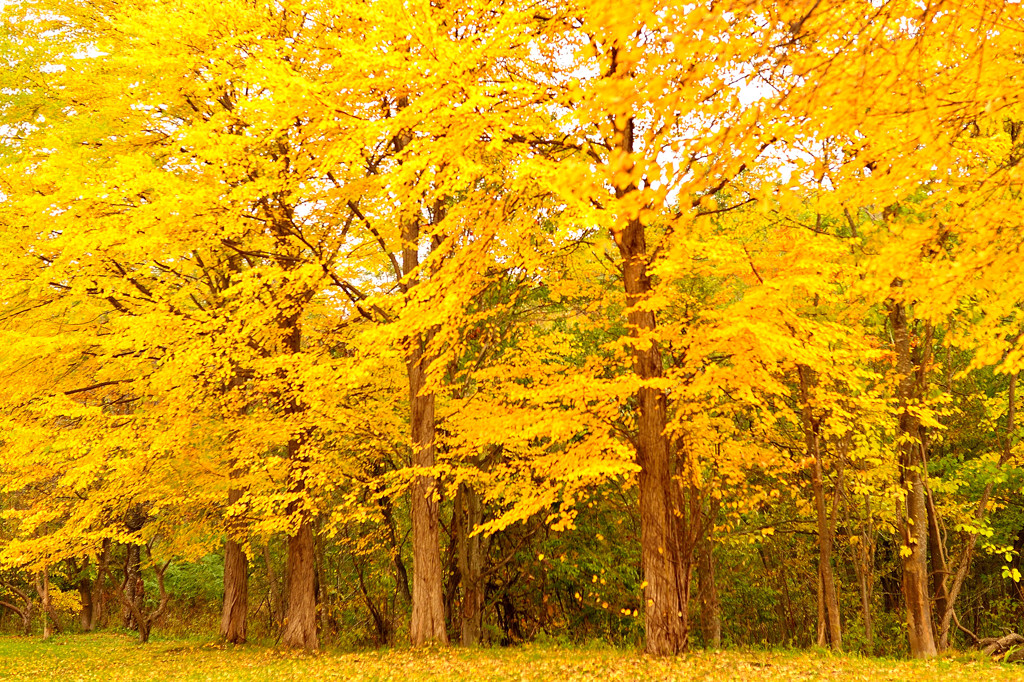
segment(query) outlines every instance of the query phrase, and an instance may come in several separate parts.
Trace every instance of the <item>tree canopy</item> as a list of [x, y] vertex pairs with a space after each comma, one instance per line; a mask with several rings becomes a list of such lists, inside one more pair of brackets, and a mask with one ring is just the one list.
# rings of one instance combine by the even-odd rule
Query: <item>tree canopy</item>
[[285, 646], [313, 649], [356, 622], [375, 643], [520, 641], [545, 633], [640, 639], [650, 654], [676, 654], [691, 645], [694, 620], [702, 643], [777, 641], [933, 656], [960, 638], [996, 630], [1024, 608], [1016, 385], [1021, 368], [1021, 188], [1024, 13], [1017, 3], [878, 0], [671, 2], [332, 2], [305, 0], [8, 1], [0, 11], [0, 605], [30, 623], [34, 589], [47, 623], [61, 620], [53, 598], [78, 590], [85, 630], [119, 609], [143, 639], [199, 583], [222, 579], [221, 636], [239, 643], [258, 609]]

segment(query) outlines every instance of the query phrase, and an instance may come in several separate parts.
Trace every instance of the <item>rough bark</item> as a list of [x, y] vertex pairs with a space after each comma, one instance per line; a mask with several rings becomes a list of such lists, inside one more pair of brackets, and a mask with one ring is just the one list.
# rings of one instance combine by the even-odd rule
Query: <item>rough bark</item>
[[979, 640], [977, 644], [978, 648], [986, 655], [995, 657], [997, 660], [1002, 659], [1006, 662], [1012, 662], [1021, 660], [1021, 648], [1024, 643], [1024, 636], [1017, 633], [1010, 633], [1001, 637], [995, 638], [984, 638]]
[[316, 619], [315, 562], [312, 522], [307, 520], [301, 523], [297, 532], [289, 538], [288, 549], [286, 587], [286, 608], [281, 639], [282, 645], [288, 648], [300, 648], [310, 651], [318, 649]]
[[[445, 622], [443, 573], [440, 553], [440, 508], [436, 479], [428, 474], [415, 475], [410, 487], [413, 557], [412, 613], [410, 627], [410, 641], [416, 647], [432, 642], [448, 644], [448, 636]], [[435, 464], [435, 433], [434, 394], [425, 388], [431, 359], [426, 350], [433, 334], [428, 332], [415, 334], [406, 340], [406, 364], [408, 377], [413, 468], [430, 470]], [[408, 292], [418, 282], [420, 229], [419, 221], [414, 218], [405, 221], [402, 232], [402, 269], [404, 286]], [[399, 150], [408, 140], [397, 142]]]
[[[312, 522], [307, 513], [294, 504], [289, 506], [289, 513], [299, 515], [299, 528], [288, 540], [285, 587], [285, 606], [281, 639], [282, 645], [288, 648], [300, 648], [310, 651], [317, 650], [315, 550], [313, 537]], [[292, 492], [301, 492], [304, 488], [304, 482], [299, 474], [304, 464], [301, 458], [301, 445], [298, 439], [293, 439], [288, 443], [289, 458], [295, 468]]]
[[[431, 642], [447, 643], [448, 639], [445, 625], [443, 577], [439, 541], [439, 504], [436, 481], [431, 475], [417, 475], [410, 488], [411, 501], [413, 554], [412, 614], [410, 635], [412, 644], [418, 646]], [[412, 342], [407, 362], [410, 394], [413, 453], [413, 467], [429, 468], [435, 465], [435, 449], [434, 394], [423, 391], [426, 381], [427, 359], [420, 338]]]
[[[238, 644], [246, 643], [247, 637], [248, 584], [248, 559], [241, 545], [229, 536], [225, 543], [223, 584], [224, 592], [220, 630], [220, 638], [229, 643]], [[242, 496], [242, 490], [230, 489], [228, 499], [229, 506], [235, 504]]]
[[[644, 384], [636, 391], [637, 421], [636, 458], [640, 467], [639, 484], [641, 531], [641, 559], [644, 582], [646, 652], [653, 655], [676, 654], [686, 648], [688, 635], [684, 614], [689, 610], [680, 588], [680, 564], [675, 526], [669, 446], [665, 433], [667, 421], [667, 398], [663, 391], [647, 383], [662, 376], [663, 369], [660, 349], [655, 342], [635, 342], [633, 349], [633, 372]], [[656, 325], [653, 311], [639, 309], [638, 305], [650, 294], [652, 287], [647, 271], [644, 228], [639, 219], [631, 219], [616, 238], [624, 263], [624, 283], [629, 311], [627, 316], [633, 338], [652, 332]]]
[[[678, 508], [678, 481], [673, 480], [673, 460], [667, 433], [667, 395], [655, 382], [664, 375], [661, 348], [650, 336], [657, 329], [654, 311], [641, 307], [654, 290], [648, 269], [649, 259], [644, 224], [638, 216], [629, 216], [611, 231], [622, 259], [623, 284], [628, 305], [627, 317], [632, 343], [633, 373], [641, 383], [635, 395], [637, 424], [635, 445], [639, 487], [641, 532], [641, 564], [644, 580], [645, 626], [645, 650], [651, 655], [672, 655], [684, 650], [688, 643], [688, 600], [690, 557], [683, 557], [678, 516], [686, 511]], [[634, 152], [634, 122], [631, 116], [619, 115], [614, 118], [612, 149], [626, 157]], [[616, 198], [623, 199], [638, 191], [634, 183], [616, 186]], [[619, 69], [613, 58], [612, 75]]]
[[[318, 649], [316, 609], [316, 585], [315, 552], [313, 533], [313, 520], [310, 513], [297, 499], [288, 505], [287, 514], [297, 519], [298, 526], [294, 534], [289, 536], [286, 566], [283, 627], [281, 637], [282, 646], [289, 648], [299, 648], [311, 651]], [[305, 473], [309, 465], [308, 455], [304, 453], [303, 447], [309, 432], [304, 428], [292, 435], [287, 444], [287, 451], [289, 464], [290, 492], [301, 497], [305, 490]], [[282, 324], [284, 352], [293, 355], [301, 352], [301, 330], [299, 324], [299, 311], [295, 310]], [[293, 416], [303, 415], [305, 407], [297, 397], [286, 399], [285, 412]]]
[[[141, 610], [145, 600], [145, 587], [142, 576], [141, 561], [141, 548], [139, 544], [131, 543], [126, 546], [126, 557], [124, 571], [124, 580], [122, 584], [121, 592], [135, 608], [131, 608], [128, 604], [123, 604], [122, 616], [125, 628], [135, 630], [142, 634], [135, 614]], [[134, 505], [128, 511], [125, 516], [125, 525], [129, 531], [136, 533], [141, 530], [147, 517], [141, 507]]]
[[827, 513], [823, 481], [823, 471], [819, 432], [820, 423], [814, 417], [810, 394], [815, 382], [812, 370], [806, 366], [799, 364], [798, 369], [801, 397], [801, 418], [806, 450], [812, 466], [812, 486], [817, 520], [819, 609], [819, 645], [827, 643], [834, 650], [842, 650], [839, 605], [831, 559], [834, 541], [832, 524]]
[[[911, 405], [921, 397], [927, 364], [927, 357], [922, 358], [915, 368], [905, 307], [902, 303], [890, 301], [888, 314], [896, 356], [896, 369], [899, 376], [897, 390], [899, 405], [898, 439], [901, 482], [906, 492], [906, 497], [900, 527], [902, 544], [901, 551], [903, 575], [902, 585], [905, 602], [911, 656], [922, 658], [936, 656], [937, 650], [933, 634], [931, 606], [928, 582], [928, 516], [923, 451], [921, 444], [920, 420], [911, 409]], [[927, 354], [930, 339], [926, 339], [923, 350]], [[900, 286], [898, 279], [894, 286]]]

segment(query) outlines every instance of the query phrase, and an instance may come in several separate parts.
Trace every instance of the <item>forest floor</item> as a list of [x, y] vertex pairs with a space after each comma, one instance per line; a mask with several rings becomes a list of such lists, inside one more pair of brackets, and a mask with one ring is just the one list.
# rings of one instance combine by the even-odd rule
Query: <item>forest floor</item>
[[804, 680], [1024, 680], [1024, 666], [992, 663], [975, 654], [949, 656], [926, 662], [870, 658], [817, 651], [699, 651], [672, 659], [652, 659], [630, 650], [599, 647], [578, 648], [532, 645], [513, 648], [420, 650], [396, 649], [353, 653], [327, 652], [314, 655], [296, 654], [258, 646], [229, 647], [196, 640], [156, 640], [141, 646], [126, 634], [61, 635], [44, 644], [38, 637], [0, 637], [0, 679], [25, 680], [274, 680], [553, 680], [560, 682], [575, 680]]

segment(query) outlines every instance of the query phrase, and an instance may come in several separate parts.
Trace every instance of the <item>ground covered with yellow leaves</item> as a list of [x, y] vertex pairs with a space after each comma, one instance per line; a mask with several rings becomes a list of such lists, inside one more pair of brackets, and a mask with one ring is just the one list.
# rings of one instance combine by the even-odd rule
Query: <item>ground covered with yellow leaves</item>
[[44, 643], [33, 637], [0, 637], [0, 679], [27, 680], [304, 680], [324, 679], [345, 680], [598, 680], [958, 680], [1020, 680], [1024, 675], [1024, 667], [989, 662], [978, 655], [951, 656], [927, 662], [869, 658], [816, 651], [740, 651], [696, 652], [675, 658], [653, 659], [631, 650], [607, 648], [576, 648], [534, 645], [505, 649], [390, 650], [302, 655], [259, 646], [227, 647], [197, 640], [163, 640], [140, 646], [127, 634], [66, 635]]

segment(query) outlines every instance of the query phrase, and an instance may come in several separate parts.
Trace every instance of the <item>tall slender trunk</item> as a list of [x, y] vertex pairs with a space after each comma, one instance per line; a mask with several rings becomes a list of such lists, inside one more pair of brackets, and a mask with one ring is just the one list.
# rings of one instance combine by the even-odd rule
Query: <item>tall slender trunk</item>
[[701, 627], [705, 645], [710, 648], [717, 649], [721, 647], [722, 635], [721, 605], [717, 590], [713, 545], [709, 540], [701, 543], [698, 553], [697, 569], [698, 573], [698, 594], [701, 604]]
[[458, 544], [458, 557], [462, 586], [462, 598], [460, 612], [461, 643], [465, 646], [476, 646], [482, 643], [483, 623], [483, 611], [485, 599], [484, 586], [484, 570], [486, 557], [487, 539], [479, 534], [473, 535], [473, 531], [483, 522], [483, 504], [481, 495], [470, 486], [464, 483], [459, 486], [456, 502], [456, 513], [463, 517], [459, 525]]
[[[936, 622], [940, 623], [944, 621], [946, 612], [948, 608], [948, 592], [947, 588], [948, 568], [944, 548], [944, 544], [939, 525], [939, 519], [931, 492], [926, 489], [926, 503], [928, 515], [928, 525], [930, 556], [930, 566], [932, 581], [932, 592], [934, 604], [934, 617]], [[937, 644], [939, 651], [943, 649], [941, 643]]]
[[[228, 531], [229, 535], [225, 542], [223, 585], [224, 593], [220, 631], [220, 638], [235, 645], [247, 642], [248, 580], [248, 559], [241, 545], [231, 535], [237, 528], [229, 527]], [[241, 499], [243, 492], [237, 489], [230, 489], [228, 496], [228, 505], [233, 505]]]
[[37, 593], [40, 598], [41, 609], [43, 618], [43, 640], [47, 640], [55, 633], [61, 632], [61, 627], [54, 607], [52, 603], [50, 590], [49, 571], [48, 566], [44, 566], [42, 570], [35, 577], [35, 585]]
[[[870, 532], [871, 518], [870, 495], [865, 493], [865, 518], [854, 554], [854, 566], [858, 582], [862, 618], [864, 629], [866, 650], [869, 656], [874, 654], [874, 638], [873, 621], [871, 605], [873, 592], [874, 576], [873, 568], [874, 564], [873, 540]], [[848, 513], [847, 518], [847, 526], [852, 529]]]
[[807, 453], [812, 462], [812, 485], [817, 521], [819, 592], [819, 644], [827, 643], [831, 648], [838, 650], [842, 648], [839, 605], [831, 559], [834, 541], [833, 529], [826, 511], [823, 481], [823, 473], [818, 420], [814, 418], [810, 395], [811, 389], [816, 383], [812, 370], [804, 365], [797, 365], [802, 407], [802, 425]]
[[[640, 467], [639, 483], [641, 533], [641, 559], [644, 582], [646, 652], [655, 655], [675, 654], [687, 648], [688, 635], [685, 617], [688, 607], [681, 589], [678, 537], [673, 531], [676, 527], [672, 474], [668, 440], [665, 433], [667, 422], [667, 398], [663, 390], [650, 383], [663, 374], [661, 351], [657, 343], [649, 340], [633, 344], [633, 372], [643, 383], [636, 393], [637, 417], [636, 459]], [[633, 339], [652, 333], [656, 327], [654, 312], [639, 307], [653, 289], [647, 270], [647, 253], [643, 223], [634, 217], [614, 235], [624, 262], [624, 283], [629, 309], [627, 317]], [[632, 138], [632, 120], [626, 125]]]
[[[693, 546], [687, 547], [691, 555], [686, 557], [681, 544], [687, 544], [679, 531], [689, 532], [689, 528], [680, 526], [679, 519], [687, 511], [679, 506], [680, 499], [679, 482], [672, 479], [674, 470], [672, 453], [667, 435], [667, 394], [655, 382], [663, 376], [663, 361], [659, 345], [650, 337], [657, 328], [654, 311], [642, 307], [654, 289], [648, 270], [649, 261], [644, 224], [638, 216], [630, 216], [611, 231], [623, 262], [623, 282], [628, 309], [627, 320], [632, 341], [633, 374], [641, 381], [636, 394], [637, 435], [635, 444], [639, 486], [641, 533], [641, 562], [644, 581], [645, 625], [645, 650], [652, 655], [670, 655], [685, 650], [688, 644], [688, 598], [690, 561]], [[634, 119], [627, 114], [614, 117], [613, 150], [627, 158], [634, 152]], [[616, 187], [616, 198], [622, 199], [637, 192], [635, 183]], [[613, 59], [611, 74], [618, 68]]]
[[718, 500], [712, 497], [709, 501], [708, 517], [705, 531], [700, 538], [697, 549], [698, 595], [700, 602], [701, 627], [705, 645], [716, 649], [721, 646], [721, 606], [716, 584], [713, 529], [719, 506]]
[[397, 527], [390, 498], [384, 497], [378, 500], [378, 505], [384, 518], [391, 550], [392, 565], [399, 595], [404, 599], [407, 604], [411, 604], [412, 598], [409, 583], [408, 573], [402, 555], [402, 547], [398, 540]]
[[[285, 588], [285, 610], [281, 640], [283, 646], [289, 648], [300, 648], [310, 651], [318, 649], [316, 613], [316, 585], [313, 524], [309, 511], [302, 506], [301, 502], [292, 502], [288, 509], [289, 515], [298, 515], [298, 527], [288, 541]], [[301, 495], [305, 490], [305, 472], [309, 465], [308, 456], [302, 453], [306, 432], [303, 430], [288, 440], [287, 451], [290, 464], [291, 492]], [[284, 325], [287, 351], [295, 355], [301, 348], [301, 335], [297, 314]], [[300, 415], [304, 408], [296, 397], [287, 402], [286, 412], [292, 415]]]
[[328, 623], [330, 612], [327, 601], [326, 566], [326, 558], [322, 540], [317, 543], [317, 538], [321, 536], [322, 523], [318, 523], [314, 537], [314, 557], [316, 610], [319, 617], [319, 631], [325, 635], [328, 630]]
[[[232, 508], [243, 498], [244, 490], [238, 487], [236, 481], [242, 475], [237, 458], [230, 458], [227, 464], [231, 486], [228, 491], [227, 506], [228, 510], [225, 514], [225, 534], [222, 615], [219, 635], [222, 640], [234, 644], [246, 643], [247, 637], [247, 625], [249, 574], [249, 561], [239, 540], [245, 537], [246, 529], [242, 515]], [[232, 376], [227, 387], [227, 391], [238, 390], [244, 383], [240, 374], [236, 371]], [[236, 412], [236, 416], [242, 417], [247, 411], [244, 407]]]
[[43, 578], [43, 585], [39, 588], [38, 583], [39, 580], [37, 576], [37, 591], [40, 597], [43, 626], [42, 640], [48, 640], [53, 634], [55, 621], [51, 618], [52, 606], [49, 590], [48, 577]]
[[[927, 367], [930, 338], [926, 338], [923, 350], [924, 356], [915, 369], [905, 308], [902, 303], [890, 301], [888, 314], [893, 337], [898, 377], [897, 394], [899, 405], [898, 441], [901, 481], [906, 493], [900, 528], [902, 542], [903, 594], [905, 599], [910, 649], [912, 657], [923, 658], [935, 656], [937, 651], [933, 632], [931, 606], [928, 582], [928, 515], [923, 452], [921, 444], [920, 419], [910, 408], [922, 395]], [[900, 286], [901, 282], [897, 279], [892, 286]]]
[[[448, 644], [448, 636], [445, 622], [443, 573], [440, 555], [440, 508], [436, 478], [422, 473], [415, 476], [410, 487], [413, 549], [412, 611], [409, 637], [414, 647], [434, 642]], [[406, 361], [409, 391], [411, 436], [413, 445], [412, 466], [418, 469], [431, 469], [435, 463], [435, 396], [426, 387], [431, 358], [426, 350], [434, 334], [428, 332], [414, 334], [406, 340]], [[418, 281], [420, 230], [419, 219], [413, 218], [405, 221], [402, 232], [402, 268], [405, 291], [413, 288]]]

